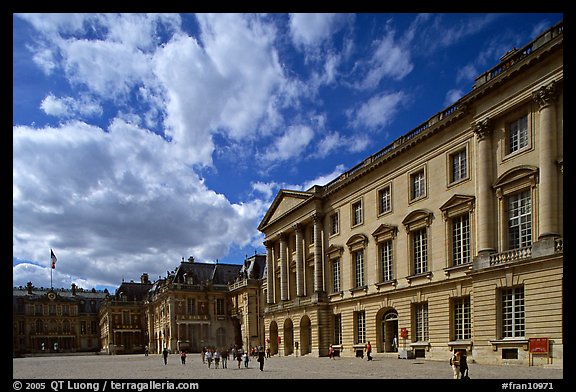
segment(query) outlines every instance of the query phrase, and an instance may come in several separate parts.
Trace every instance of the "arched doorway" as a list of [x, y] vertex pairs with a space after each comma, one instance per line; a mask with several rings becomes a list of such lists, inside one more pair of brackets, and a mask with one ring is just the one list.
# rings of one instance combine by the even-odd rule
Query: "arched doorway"
[[311, 329], [311, 322], [309, 317], [306, 315], [301, 318], [300, 324], [300, 341], [298, 347], [296, 348], [298, 352], [295, 354], [300, 355], [305, 355], [311, 353], [312, 349], [311, 344], [312, 344]]
[[272, 356], [279, 353], [278, 334], [278, 326], [275, 320], [270, 323], [269, 330], [269, 337], [267, 340], [267, 344], [269, 345]]
[[293, 323], [291, 319], [286, 319], [284, 322], [283, 332], [284, 334], [284, 343], [283, 347], [285, 356], [293, 354], [294, 350]]
[[[398, 336], [398, 315], [395, 309], [391, 309], [386, 312], [382, 318], [381, 327], [381, 333], [384, 351], [385, 352], [397, 352], [398, 348], [397, 346]], [[393, 346], [394, 337], [397, 345]]]

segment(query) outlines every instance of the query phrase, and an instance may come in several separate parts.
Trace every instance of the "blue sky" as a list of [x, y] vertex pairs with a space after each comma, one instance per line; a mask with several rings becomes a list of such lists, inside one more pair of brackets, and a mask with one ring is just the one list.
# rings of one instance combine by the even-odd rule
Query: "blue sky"
[[323, 185], [470, 92], [476, 76], [493, 67], [508, 50], [521, 47], [564, 17], [560, 14], [415, 14], [409, 13], [387, 14], [89, 14], [14, 14], [13, 19], [13, 283], [15, 287], [31, 281], [37, 286], [50, 287], [50, 248], [59, 259], [53, 273], [53, 287], [116, 288], [122, 281], [137, 280], [145, 271], [154, 281], [192, 255], [199, 262], [241, 263], [247, 255], [265, 252], [257, 227], [279, 189], [306, 190], [313, 185]]

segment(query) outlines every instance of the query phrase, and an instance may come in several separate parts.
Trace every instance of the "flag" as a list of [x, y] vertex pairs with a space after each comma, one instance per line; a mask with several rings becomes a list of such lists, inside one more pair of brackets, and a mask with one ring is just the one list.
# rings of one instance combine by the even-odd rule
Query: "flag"
[[51, 248], [51, 257], [52, 265], [52, 269], [55, 269], [55, 264], [56, 266], [57, 259], [55, 255], [52, 250]]

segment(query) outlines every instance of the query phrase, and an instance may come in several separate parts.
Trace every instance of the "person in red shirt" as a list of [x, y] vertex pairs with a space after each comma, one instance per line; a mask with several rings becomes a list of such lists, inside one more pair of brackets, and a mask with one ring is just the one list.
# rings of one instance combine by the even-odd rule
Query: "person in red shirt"
[[367, 356], [367, 360], [370, 361], [372, 360], [371, 351], [372, 349], [370, 341], [368, 341], [366, 346], [365, 348]]

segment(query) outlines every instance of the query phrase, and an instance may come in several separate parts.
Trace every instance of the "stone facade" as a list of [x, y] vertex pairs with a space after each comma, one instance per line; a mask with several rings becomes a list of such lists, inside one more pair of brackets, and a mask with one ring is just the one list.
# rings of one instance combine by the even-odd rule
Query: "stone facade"
[[[325, 356], [331, 343], [344, 355], [360, 355], [365, 344], [370, 340], [375, 351], [445, 360], [453, 349], [466, 349], [471, 360], [481, 363], [563, 363], [562, 305], [563, 251], [563, 187], [562, 183], [563, 141], [563, 24], [559, 23], [521, 49], [508, 52], [495, 67], [479, 76], [472, 91], [453, 104], [324, 186], [315, 186], [305, 192], [281, 189], [260, 224], [267, 251], [267, 279], [263, 294], [267, 300], [264, 315], [265, 333], [274, 353]], [[548, 353], [544, 355], [530, 352], [531, 338], [548, 338]]]
[[88, 352], [96, 352], [100, 350], [99, 310], [101, 303], [108, 294], [104, 291], [91, 290], [87, 291], [72, 285], [71, 289], [37, 288], [30, 281], [26, 287], [13, 288], [13, 355]]
[[[115, 293], [37, 289], [30, 286], [13, 290], [13, 348], [15, 353], [42, 353], [58, 342], [58, 349], [69, 352], [102, 350], [112, 353], [140, 352], [146, 344], [154, 354], [165, 348], [198, 352], [204, 346], [266, 346], [272, 354], [326, 356], [331, 344], [342, 357], [360, 355], [369, 340], [375, 352], [408, 358], [413, 356], [444, 360], [456, 349], [466, 350], [470, 360], [480, 363], [541, 364], [563, 365], [563, 25], [557, 24], [521, 49], [508, 52], [496, 66], [479, 76], [468, 94], [329, 183], [306, 191], [280, 190], [258, 228], [265, 236], [266, 255], [254, 255], [238, 265], [197, 263], [191, 258], [152, 284], [144, 274], [140, 283], [122, 283]], [[532, 353], [533, 338], [546, 343], [547, 353]]]

